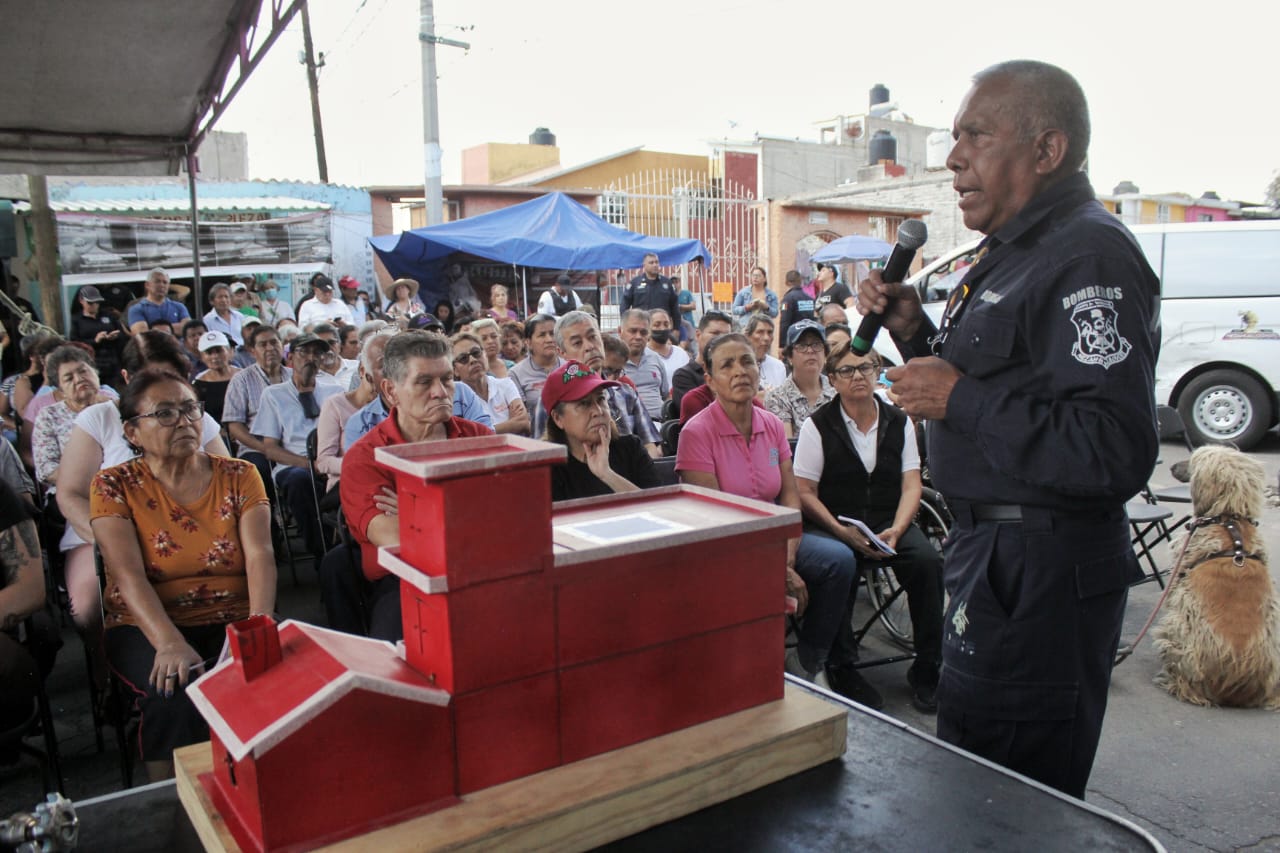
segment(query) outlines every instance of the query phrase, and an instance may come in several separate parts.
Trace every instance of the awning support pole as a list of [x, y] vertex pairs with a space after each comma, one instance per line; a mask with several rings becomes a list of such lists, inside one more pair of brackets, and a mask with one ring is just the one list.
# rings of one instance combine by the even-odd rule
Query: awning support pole
[[[197, 161], [194, 146], [188, 146], [186, 156], [186, 167], [188, 176], [192, 241], [193, 301], [196, 317], [202, 316], [206, 311], [202, 301], [204, 294], [201, 282], [200, 251], [200, 239], [198, 223], [196, 173]], [[175, 329], [175, 333], [180, 331]]]

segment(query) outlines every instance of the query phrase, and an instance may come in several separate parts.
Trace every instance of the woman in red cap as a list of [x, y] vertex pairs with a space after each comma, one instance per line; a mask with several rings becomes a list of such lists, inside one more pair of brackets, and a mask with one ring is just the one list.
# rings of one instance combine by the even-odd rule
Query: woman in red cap
[[602, 378], [572, 359], [551, 372], [542, 388], [541, 401], [548, 415], [545, 440], [565, 445], [569, 450], [567, 464], [552, 469], [552, 499], [557, 501], [653, 488], [659, 485], [652, 460], [637, 436], [620, 435], [613, 421], [607, 391], [620, 383]]

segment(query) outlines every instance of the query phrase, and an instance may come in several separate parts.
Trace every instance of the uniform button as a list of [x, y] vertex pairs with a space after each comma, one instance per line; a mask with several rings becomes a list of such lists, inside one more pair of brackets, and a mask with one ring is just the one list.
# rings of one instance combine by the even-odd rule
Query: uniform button
[[981, 342], [981, 338], [979, 334], [974, 334], [971, 338], [971, 345], [978, 346]]

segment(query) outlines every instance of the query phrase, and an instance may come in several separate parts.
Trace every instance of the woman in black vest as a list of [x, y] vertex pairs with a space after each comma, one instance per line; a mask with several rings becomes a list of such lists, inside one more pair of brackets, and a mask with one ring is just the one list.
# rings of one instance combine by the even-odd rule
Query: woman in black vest
[[[942, 558], [924, 534], [913, 523], [922, 493], [919, 457], [913, 425], [903, 411], [879, 399], [873, 391], [882, 363], [874, 351], [866, 356], [856, 355], [843, 343], [829, 355], [825, 370], [838, 396], [817, 410], [801, 428], [793, 463], [807, 532], [848, 548], [859, 561], [886, 558], [858, 528], [840, 522], [839, 516], [863, 521], [885, 544], [898, 552], [892, 559], [892, 569], [907, 595], [917, 657], [907, 674], [913, 706], [925, 713], [937, 712], [935, 696], [941, 657], [943, 587], [941, 578]], [[839, 642], [852, 642], [852, 629], [846, 617]], [[848, 604], [851, 617], [853, 595]]]

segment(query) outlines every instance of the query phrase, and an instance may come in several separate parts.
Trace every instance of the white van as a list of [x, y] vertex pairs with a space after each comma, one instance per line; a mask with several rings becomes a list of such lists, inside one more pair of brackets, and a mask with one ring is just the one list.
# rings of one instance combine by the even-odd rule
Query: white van
[[[1230, 443], [1244, 450], [1255, 445], [1280, 416], [1280, 221], [1143, 225], [1130, 227], [1162, 284], [1162, 342], [1155, 383], [1157, 403], [1177, 408], [1193, 443]], [[930, 316], [938, 322], [947, 294], [962, 277], [979, 244], [975, 240], [937, 259], [907, 281], [918, 288]], [[886, 334], [877, 349], [894, 361], [899, 358]]]

